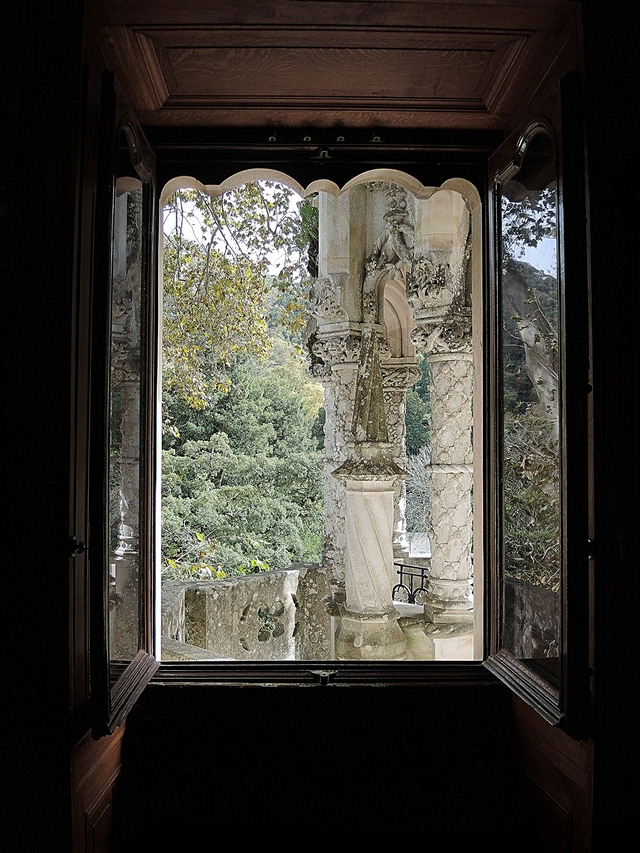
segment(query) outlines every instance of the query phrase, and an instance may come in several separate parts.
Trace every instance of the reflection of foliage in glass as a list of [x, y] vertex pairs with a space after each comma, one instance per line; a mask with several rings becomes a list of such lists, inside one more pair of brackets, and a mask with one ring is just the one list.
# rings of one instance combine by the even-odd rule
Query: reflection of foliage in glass
[[556, 195], [554, 187], [538, 191], [529, 191], [521, 200], [511, 201], [503, 194], [502, 199], [502, 243], [503, 265], [507, 258], [517, 259], [523, 257], [526, 247], [536, 248], [543, 238], [556, 237]]
[[543, 239], [556, 237], [556, 194], [554, 188], [532, 191], [513, 182], [502, 197], [503, 371], [504, 441], [503, 451], [504, 529], [505, 574], [554, 591], [560, 588], [560, 541], [559, 466], [557, 391], [557, 340], [558, 300], [557, 279], [521, 260], [528, 248], [536, 248]]
[[560, 566], [559, 497], [559, 473], [557, 441], [553, 439], [552, 424], [528, 411], [519, 415], [505, 414], [504, 435], [504, 504], [505, 568], [506, 574], [555, 591], [559, 589]]

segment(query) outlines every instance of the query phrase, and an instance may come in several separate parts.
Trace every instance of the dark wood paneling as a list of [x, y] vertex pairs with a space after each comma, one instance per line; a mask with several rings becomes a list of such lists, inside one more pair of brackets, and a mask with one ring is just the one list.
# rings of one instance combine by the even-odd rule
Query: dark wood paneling
[[112, 734], [96, 742], [89, 732], [72, 751], [71, 762], [74, 797], [73, 804], [73, 827], [74, 849], [78, 853], [111, 853], [111, 834], [116, 786], [121, 767], [122, 743], [124, 724]]
[[189, 4], [130, 4], [96, 3], [97, 31], [105, 53], [144, 125], [287, 125], [296, 124], [406, 127], [499, 128], [519, 103], [531, 96], [562, 44], [562, 32], [578, 9], [578, 3], [551, 0], [542, 4], [523, 4], [512, 0], [498, 6], [485, 0], [459, 3], [371, 2], [293, 3], [280, 1], [245, 3]]
[[515, 695], [512, 700], [515, 727], [522, 766], [531, 781], [536, 794], [538, 822], [545, 845], [542, 850], [582, 853], [591, 849], [591, 816], [593, 744], [591, 740], [583, 742], [575, 741], [559, 729], [548, 725], [536, 712]]

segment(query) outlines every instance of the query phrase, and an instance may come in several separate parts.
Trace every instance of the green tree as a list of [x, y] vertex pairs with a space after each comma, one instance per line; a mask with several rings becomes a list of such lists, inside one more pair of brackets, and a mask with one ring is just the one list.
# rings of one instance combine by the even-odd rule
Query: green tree
[[423, 446], [429, 442], [428, 419], [430, 415], [430, 400], [428, 362], [426, 355], [421, 352], [418, 356], [418, 365], [422, 374], [421, 378], [412, 387], [407, 390], [405, 417], [406, 437], [405, 442], [407, 454], [411, 456], [417, 454]]
[[293, 562], [317, 560], [322, 542], [322, 489], [317, 430], [323, 395], [321, 386], [311, 380], [300, 346], [305, 317], [303, 300], [308, 290], [308, 272], [315, 224], [317, 246], [317, 212], [312, 205], [292, 204], [293, 193], [281, 185], [265, 182], [243, 185], [216, 199], [195, 191], [181, 191], [170, 198], [165, 213], [163, 370], [163, 402], [164, 406], [162, 535], [163, 577], [208, 579], [285, 567]]
[[[262, 358], [270, 349], [269, 302], [277, 301], [277, 310], [272, 320], [292, 332], [299, 332], [304, 324], [303, 298], [308, 286], [304, 267], [305, 255], [301, 216], [292, 203], [293, 192], [284, 186], [270, 182], [245, 184], [215, 198], [193, 190], [180, 190], [169, 198], [164, 212], [163, 295], [163, 391], [176, 394], [195, 410], [209, 405], [212, 391], [228, 389], [229, 376], [226, 369], [238, 353]], [[270, 275], [270, 262], [278, 258], [279, 273]]]
[[277, 340], [266, 361], [248, 357], [234, 366], [229, 379], [231, 390], [227, 393], [217, 392], [217, 398], [206, 409], [194, 410], [178, 397], [173, 398], [171, 412], [178, 429], [166, 437], [163, 455], [163, 503], [162, 526], [164, 576], [205, 578], [228, 576], [248, 571], [284, 568], [294, 562], [317, 561], [322, 543], [323, 513], [323, 489], [320, 456], [313, 431], [321, 401], [314, 383], [309, 382], [304, 363], [292, 345]]

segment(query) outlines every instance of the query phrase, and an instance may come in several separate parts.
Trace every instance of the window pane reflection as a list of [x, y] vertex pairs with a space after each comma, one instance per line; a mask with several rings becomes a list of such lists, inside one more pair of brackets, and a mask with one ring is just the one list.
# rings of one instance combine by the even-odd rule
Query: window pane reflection
[[116, 186], [112, 272], [109, 466], [109, 560], [110, 660], [133, 660], [139, 650], [140, 539], [141, 396], [140, 391], [142, 280], [142, 183], [135, 178], [118, 179]]
[[543, 132], [533, 138], [518, 174], [501, 188], [502, 242], [501, 260], [503, 421], [503, 646], [515, 657], [525, 660], [550, 682], [557, 683], [560, 634], [560, 426], [558, 372], [558, 290], [556, 233], [557, 211], [555, 161], [552, 140]]

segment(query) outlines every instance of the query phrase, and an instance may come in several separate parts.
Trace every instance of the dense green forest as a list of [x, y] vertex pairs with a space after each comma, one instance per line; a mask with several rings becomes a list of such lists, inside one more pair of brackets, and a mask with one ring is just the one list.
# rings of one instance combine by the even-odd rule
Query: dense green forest
[[225, 372], [229, 389], [210, 392], [207, 406], [197, 410], [175, 395], [167, 394], [167, 407], [173, 430], [164, 437], [162, 484], [162, 526], [165, 576], [174, 578], [195, 577], [205, 579], [228, 576], [255, 571], [284, 568], [296, 562], [318, 561], [321, 552], [323, 527], [321, 454], [318, 436], [322, 388], [308, 379], [306, 366], [292, 344], [275, 337], [267, 357], [241, 356]]

